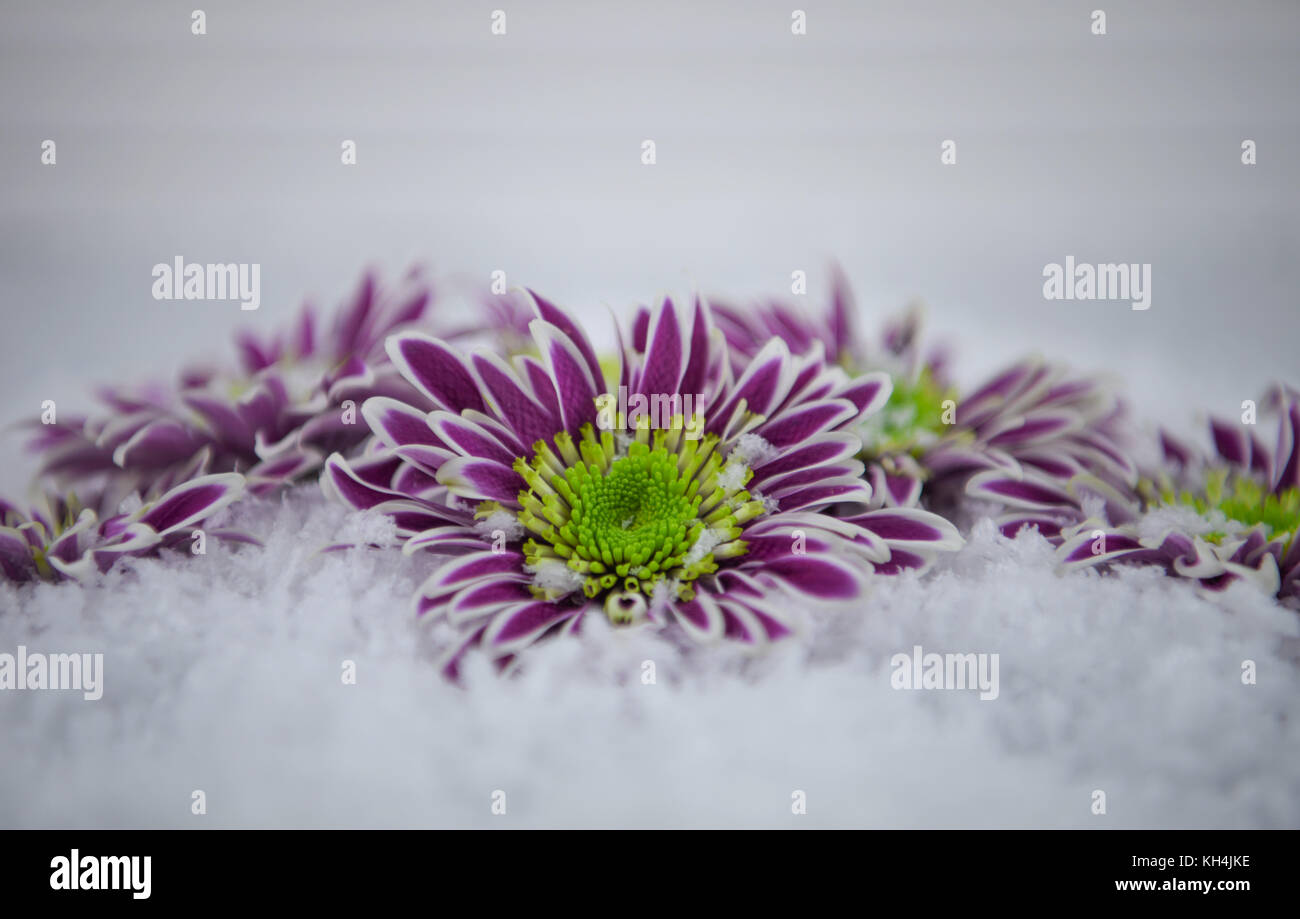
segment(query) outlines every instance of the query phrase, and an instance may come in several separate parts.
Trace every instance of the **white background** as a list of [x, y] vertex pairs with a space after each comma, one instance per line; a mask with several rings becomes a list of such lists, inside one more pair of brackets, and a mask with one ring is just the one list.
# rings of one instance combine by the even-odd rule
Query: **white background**
[[[308, 293], [332, 307], [367, 263], [395, 270], [421, 258], [438, 271], [484, 278], [496, 267], [593, 319], [667, 292], [781, 293], [795, 268], [807, 269], [819, 294], [827, 263], [838, 258], [855, 284], [868, 327], [915, 295], [929, 303], [931, 327], [954, 340], [966, 381], [1029, 349], [1122, 375], [1146, 416], [1181, 424], [1205, 408], [1227, 413], [1277, 375], [1297, 376], [1300, 169], [1300, 3], [904, 3], [806, 3], [808, 35], [790, 34], [791, 2], [490, 2], [484, 3], [205, 3], [208, 35], [191, 35], [189, 3], [5, 3], [0, 53], [0, 359], [5, 384], [0, 423], [35, 414], [43, 398], [77, 408], [93, 383], [170, 376], [184, 360], [225, 355], [234, 327], [282, 325]], [[1065, 259], [1153, 263], [1153, 307], [1144, 313], [1120, 303], [1045, 302], [1041, 294], [1043, 265]], [[150, 268], [179, 254], [192, 261], [261, 263], [263, 309], [250, 315], [231, 303], [153, 301]], [[30, 467], [9, 435], [1, 448], [0, 488], [21, 490]], [[1089, 12], [1098, 4], [1108, 12], [1108, 35], [1091, 35]], [[940, 141], [957, 140], [958, 165], [939, 165]], [[57, 140], [58, 166], [40, 165], [40, 142]], [[340, 165], [342, 139], [358, 142], [358, 166]], [[1240, 165], [1242, 139], [1258, 142], [1258, 166]], [[657, 141], [658, 165], [640, 165], [640, 142]], [[492, 9], [507, 10], [508, 34], [490, 34]]]

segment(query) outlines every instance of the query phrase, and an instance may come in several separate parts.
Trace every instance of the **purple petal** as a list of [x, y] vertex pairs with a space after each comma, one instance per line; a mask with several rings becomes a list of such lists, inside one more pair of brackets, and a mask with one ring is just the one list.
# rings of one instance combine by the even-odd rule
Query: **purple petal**
[[1052, 439], [1080, 427], [1082, 423], [1076, 414], [1069, 412], [1040, 412], [1023, 417], [1010, 418], [989, 434], [988, 443], [992, 446], [1018, 446]]
[[381, 441], [391, 447], [409, 444], [421, 444], [435, 446], [442, 446], [432, 429], [427, 414], [407, 404], [383, 397], [367, 399], [362, 406], [362, 414], [370, 428]]
[[244, 420], [232, 406], [217, 398], [201, 392], [188, 392], [182, 396], [182, 401], [207, 421], [215, 437], [224, 443], [241, 448], [252, 446], [254, 440], [253, 433]]
[[521, 553], [513, 551], [499, 552], [488, 550], [474, 554], [463, 556], [447, 564], [434, 573], [429, 582], [435, 588], [460, 587], [480, 579], [520, 573], [523, 568], [524, 560]]
[[248, 372], [255, 373], [275, 363], [278, 358], [278, 348], [274, 345], [264, 347], [250, 332], [239, 332], [236, 337], [236, 345], [241, 357], [241, 363]]
[[999, 518], [998, 523], [999, 531], [1008, 538], [1015, 538], [1021, 531], [1027, 527], [1035, 529], [1045, 538], [1053, 540], [1060, 536], [1063, 524], [1059, 521], [1049, 517], [1039, 515], [1019, 514]]
[[866, 504], [870, 503], [870, 487], [863, 481], [838, 479], [773, 495], [779, 502], [780, 509], [785, 512], [821, 507], [829, 504], [842, 502]]
[[401, 371], [404, 377], [438, 406], [455, 413], [468, 409], [482, 412], [487, 411], [480, 394], [480, 389], [468, 367], [457, 351], [445, 342], [422, 334], [408, 332], [395, 334], [387, 339], [386, 349], [393, 362]]
[[1249, 444], [1246, 432], [1240, 425], [1234, 425], [1212, 417], [1210, 424], [1214, 444], [1220, 456], [1230, 464], [1243, 467], [1248, 466], [1250, 461]]
[[756, 486], [791, 471], [806, 467], [833, 462], [852, 456], [858, 452], [861, 446], [859, 440], [851, 434], [834, 432], [814, 437], [807, 442], [776, 456], [772, 459], [755, 467], [755, 474], [753, 482]]
[[[1062, 547], [1058, 558], [1062, 564], [1067, 565], [1082, 562], [1093, 563], [1110, 560], [1123, 555], [1145, 549], [1136, 538], [1120, 532], [1110, 531], [1097, 535], [1084, 533], [1075, 538], [1072, 545], [1068, 543]], [[1103, 551], [1096, 554], [1094, 548], [1099, 544]]]
[[[404, 498], [406, 494], [365, 481], [340, 454], [333, 454], [327, 459], [322, 477], [322, 486], [332, 488], [341, 500], [359, 510], [367, 510], [385, 501]], [[390, 479], [393, 472], [395, 460], [385, 458], [377, 463], [368, 464], [370, 470], [386, 471]], [[359, 469], [368, 468], [358, 462]]]
[[923, 484], [919, 478], [906, 475], [891, 475], [878, 465], [873, 465], [870, 470], [870, 480], [874, 494], [880, 497], [888, 507], [909, 507], [915, 505], [919, 500]]
[[1168, 461], [1184, 467], [1191, 462], [1192, 451], [1188, 446], [1162, 429], [1159, 433], [1159, 440], [1164, 458]]
[[832, 297], [828, 323], [832, 348], [831, 359], [836, 360], [851, 356], [855, 347], [856, 337], [854, 332], [856, 309], [851, 289], [847, 279], [842, 270], [837, 265], [832, 272]]
[[888, 561], [881, 563], [873, 563], [873, 569], [876, 574], [891, 576], [910, 570], [924, 570], [929, 564], [929, 559], [922, 555], [891, 547], [891, 553]]
[[519, 493], [527, 489], [527, 485], [514, 469], [491, 460], [465, 456], [450, 458], [437, 469], [437, 480], [462, 497], [480, 500], [493, 500], [509, 505], [517, 504]]
[[884, 406], [892, 392], [892, 382], [886, 374], [876, 373], [854, 379], [843, 391], [836, 393], [838, 398], [847, 399], [856, 406], [859, 414], [872, 414]]
[[1284, 409], [1279, 430], [1279, 441], [1275, 461], [1278, 468], [1274, 483], [1274, 490], [1279, 492], [1286, 489], [1300, 487], [1300, 400], [1292, 398]]
[[496, 409], [496, 414], [512, 428], [524, 443], [531, 444], [538, 440], [548, 439], [557, 433], [558, 420], [549, 415], [545, 407], [532, 396], [505, 363], [495, 355], [484, 353], [475, 353], [471, 358], [471, 365]]
[[532, 322], [529, 326], [549, 369], [559, 400], [559, 415], [564, 430], [574, 433], [584, 424], [595, 423], [597, 416], [595, 403], [598, 381], [593, 379], [589, 368], [575, 345], [558, 327], [539, 319]]
[[774, 446], [786, 447], [803, 442], [813, 436], [837, 427], [857, 416], [858, 412], [853, 403], [843, 399], [829, 399], [809, 403], [787, 412], [778, 414], [776, 418], [758, 428], [756, 432]]
[[677, 312], [671, 299], [665, 299], [659, 310], [655, 313], [649, 332], [649, 343], [644, 356], [642, 376], [637, 391], [647, 396], [659, 394], [671, 396], [678, 393], [684, 364], [683, 340]]
[[545, 367], [534, 357], [526, 355], [515, 357], [516, 364], [523, 374], [531, 388], [531, 393], [543, 406], [550, 417], [557, 419], [561, 418], [560, 401], [551, 376]]
[[854, 523], [874, 533], [881, 538], [891, 543], [929, 544], [933, 547], [958, 548], [963, 542], [956, 529], [950, 522], [935, 514], [915, 508], [898, 508], [870, 512], [849, 519]]
[[471, 420], [452, 415], [445, 412], [438, 411], [431, 414], [428, 425], [441, 440], [461, 454], [492, 460], [507, 466], [513, 463], [516, 455], [487, 428]]
[[862, 586], [854, 567], [830, 556], [819, 557], [811, 555], [788, 555], [765, 561], [763, 570], [765, 574], [778, 578], [792, 589], [807, 595], [824, 599], [846, 600], [859, 596]]
[[603, 374], [594, 350], [582, 329], [566, 312], [530, 289], [526, 291], [533, 300], [535, 310], [538, 316], [559, 329], [573, 344], [586, 362], [594, 382], [599, 386], [603, 379]]
[[710, 354], [708, 314], [697, 296], [692, 313], [690, 344], [685, 367], [683, 370], [679, 390], [683, 394], [703, 394], [705, 383], [708, 378], [708, 367]]
[[765, 415], [784, 397], [790, 384], [790, 354], [784, 342], [779, 339], [772, 339], [754, 359], [734, 386], [730, 397], [721, 410], [709, 424], [711, 431], [717, 425], [727, 423], [740, 400], [745, 399], [747, 410], [760, 415]]
[[459, 591], [451, 600], [448, 610], [448, 620], [456, 624], [463, 623], [486, 614], [495, 612], [505, 606], [513, 606], [533, 600], [528, 588], [527, 581], [493, 579], [483, 583], [475, 583]]
[[238, 499], [244, 490], [244, 478], [233, 472], [207, 476], [188, 482], [173, 489], [152, 505], [139, 520], [162, 535], [192, 524], [207, 517]]
[[160, 419], [146, 425], [114, 452], [114, 462], [121, 467], [143, 467], [156, 468], [180, 461], [192, 455], [202, 445], [191, 432], [178, 422], [168, 419]]
[[495, 653], [518, 650], [532, 643], [557, 624], [572, 618], [579, 613], [580, 608], [543, 601], [532, 601], [507, 608], [495, 616], [483, 637], [483, 643], [492, 647]]
[[36, 565], [27, 541], [21, 537], [14, 531], [0, 528], [0, 572], [10, 581], [21, 582], [34, 578], [36, 574]]
[[722, 612], [714, 598], [704, 591], [699, 591], [692, 601], [671, 603], [671, 608], [674, 618], [692, 638], [701, 641], [710, 641], [721, 637], [724, 633], [725, 623]]
[[1077, 502], [1068, 492], [1044, 481], [1014, 478], [995, 471], [975, 475], [967, 485], [966, 492], [973, 497], [990, 499], [1033, 509], [1043, 509], [1074, 506]]

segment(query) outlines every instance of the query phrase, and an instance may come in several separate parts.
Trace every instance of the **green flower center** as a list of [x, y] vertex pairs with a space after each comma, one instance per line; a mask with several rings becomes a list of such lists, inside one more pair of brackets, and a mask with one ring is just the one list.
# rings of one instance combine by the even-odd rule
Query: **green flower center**
[[953, 392], [937, 383], [928, 368], [923, 368], [914, 380], [899, 376], [894, 376], [894, 388], [886, 405], [866, 422], [862, 434], [866, 454], [872, 457], [901, 452], [918, 452], [950, 427], [944, 423], [945, 401], [955, 398]]
[[[625, 622], [637, 618], [660, 589], [683, 601], [694, 598], [694, 581], [717, 570], [719, 560], [745, 554], [741, 525], [763, 513], [766, 506], [743, 488], [753, 474], [747, 465], [721, 456], [716, 435], [688, 439], [680, 427], [651, 432], [644, 422], [623, 451], [612, 433], [583, 425], [578, 441], [562, 431], [551, 442], [537, 441], [532, 460], [517, 459], [514, 466], [529, 487], [519, 495], [519, 521], [531, 535], [523, 544], [527, 569], [535, 575], [532, 593], [540, 599], [555, 600], [581, 591], [588, 600], [604, 597], [604, 608], [612, 621]], [[487, 503], [479, 507], [479, 517], [501, 510]]]
[[[1276, 494], [1258, 481], [1247, 476], [1231, 475], [1225, 470], [1215, 470], [1208, 473], [1204, 492], [1176, 491], [1167, 484], [1161, 489], [1156, 504], [1189, 506], [1203, 515], [1218, 511], [1228, 519], [1248, 528], [1262, 526], [1270, 538], [1281, 538], [1288, 543], [1300, 526], [1300, 489], [1292, 488]], [[1221, 542], [1228, 534], [1217, 531], [1203, 535], [1210, 542]]]

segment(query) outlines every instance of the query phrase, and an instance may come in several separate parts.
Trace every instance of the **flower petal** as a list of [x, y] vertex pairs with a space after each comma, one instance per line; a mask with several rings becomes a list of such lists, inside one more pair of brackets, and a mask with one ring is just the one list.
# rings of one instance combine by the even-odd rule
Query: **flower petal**
[[513, 468], [491, 460], [465, 456], [457, 456], [445, 461], [437, 470], [437, 479], [455, 494], [462, 497], [479, 500], [493, 500], [509, 505], [517, 505], [519, 493], [527, 489], [527, 484]]
[[160, 535], [165, 535], [202, 520], [237, 500], [244, 491], [245, 481], [243, 476], [234, 472], [205, 476], [185, 483], [173, 489], [146, 509], [139, 519], [141, 523], [151, 528]]
[[386, 349], [393, 363], [414, 386], [440, 408], [456, 413], [466, 409], [481, 411], [487, 410], [480, 395], [480, 388], [465, 361], [457, 350], [442, 340], [414, 332], [405, 332], [392, 335], [386, 340]]
[[530, 322], [530, 329], [548, 367], [558, 396], [561, 422], [563, 429], [573, 434], [584, 424], [595, 423], [597, 415], [595, 401], [598, 394], [597, 383], [578, 348], [560, 328], [541, 319]]

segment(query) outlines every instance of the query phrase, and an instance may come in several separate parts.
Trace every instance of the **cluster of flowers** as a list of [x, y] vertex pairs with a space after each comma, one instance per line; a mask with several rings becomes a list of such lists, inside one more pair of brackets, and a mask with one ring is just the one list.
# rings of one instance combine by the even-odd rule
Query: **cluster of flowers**
[[[36, 427], [43, 494], [30, 514], [0, 502], [0, 569], [9, 580], [90, 578], [124, 555], [152, 554], [180, 545], [232, 502], [315, 477], [326, 494], [358, 510], [390, 518], [405, 552], [449, 556], [417, 590], [416, 613], [449, 623], [458, 637], [442, 665], [454, 677], [466, 652], [480, 647], [504, 668], [539, 637], [578, 631], [590, 617], [663, 629], [669, 636], [761, 646], [798, 630], [809, 600], [854, 601], [879, 577], [924, 570], [963, 543], [954, 523], [962, 507], [1001, 506], [999, 525], [1009, 537], [1030, 526], [1055, 545], [1063, 567], [1153, 564], [1215, 591], [1240, 578], [1300, 607], [1300, 392], [1278, 385], [1259, 410], [1277, 418], [1277, 439], [1262, 443], [1251, 424], [1212, 421], [1213, 455], [1160, 435], [1163, 460], [1148, 470], [1131, 460], [1135, 436], [1111, 386], [1039, 359], [1021, 360], [965, 395], [951, 382], [943, 350], [922, 350], [919, 314], [907, 313], [870, 342], [856, 331], [856, 308], [840, 274], [825, 316], [777, 303], [737, 308], [716, 301], [638, 309], [615, 333], [616, 351], [602, 362], [583, 327], [566, 311], [527, 290], [485, 300], [476, 326], [457, 327], [438, 314], [430, 284], [415, 271], [390, 290], [369, 274], [322, 335], [309, 306], [289, 334], [266, 341], [241, 337], [237, 370], [185, 372], [177, 386], [101, 393], [110, 414]], [[255, 543], [249, 534], [214, 527], [207, 536]], [[625, 409], [648, 404], [666, 409], [657, 413]]]

